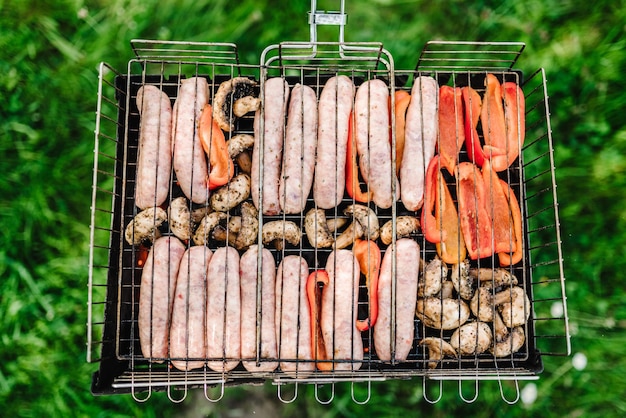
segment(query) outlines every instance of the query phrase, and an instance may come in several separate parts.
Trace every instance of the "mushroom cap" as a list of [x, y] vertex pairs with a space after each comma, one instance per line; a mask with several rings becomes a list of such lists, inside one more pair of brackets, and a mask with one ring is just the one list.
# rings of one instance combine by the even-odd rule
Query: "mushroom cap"
[[344, 215], [353, 215], [354, 219], [359, 223], [363, 230], [364, 237], [371, 240], [378, 239], [380, 232], [379, 221], [374, 211], [367, 206], [358, 204], [353, 204], [346, 207], [344, 211]]
[[184, 241], [191, 238], [193, 231], [193, 227], [191, 219], [191, 212], [189, 206], [189, 202], [185, 197], [181, 196], [172, 200], [168, 208], [168, 221], [170, 229], [175, 236]]
[[467, 355], [477, 355], [485, 352], [491, 347], [493, 338], [491, 329], [486, 323], [479, 321], [475, 321], [464, 324], [456, 330], [454, 332], [450, 338], [450, 344], [460, 356]]
[[[396, 218], [396, 239], [407, 237], [412, 233], [416, 232], [420, 228], [420, 223], [417, 217], [406, 215], [401, 215]], [[393, 237], [393, 220], [389, 220], [384, 224], [380, 230], [380, 237], [383, 244], [387, 245], [391, 244]]]
[[525, 342], [525, 336], [523, 328], [520, 326], [514, 328], [508, 333], [507, 338], [500, 341], [494, 341], [494, 343], [490, 350], [494, 355], [496, 357], [505, 357], [517, 352], [522, 348]]
[[332, 246], [335, 241], [328, 227], [324, 210], [317, 208], [312, 208], [306, 214], [304, 222], [305, 230], [308, 240], [312, 247], [317, 248], [328, 248]]
[[264, 224], [262, 228], [262, 238], [263, 244], [267, 244], [273, 241], [278, 240], [283, 242], [286, 241], [293, 245], [297, 245], [300, 243], [301, 235], [301, 230], [294, 221], [278, 220], [276, 221], [271, 221]]
[[227, 214], [223, 212], [211, 212], [204, 217], [201, 221], [192, 238], [193, 242], [197, 245], [206, 245], [209, 240], [213, 229], [223, 220], [227, 219]]
[[530, 301], [524, 290], [518, 286], [511, 287], [513, 288], [503, 290], [494, 296], [494, 300], [503, 299], [508, 299], [505, 303], [500, 304], [499, 308], [503, 321], [507, 327], [511, 328], [525, 324], [530, 314]]
[[167, 213], [161, 207], [151, 207], [143, 210], [137, 214], [134, 218], [127, 226], [125, 232], [125, 238], [128, 243], [132, 245], [138, 245], [147, 240], [152, 242], [161, 235], [158, 229], [167, 219]]
[[221, 129], [229, 133], [234, 127], [235, 115], [233, 111], [233, 107], [235, 102], [240, 99], [247, 96], [258, 96], [255, 89], [257, 82], [246, 77], [235, 77], [221, 83], [215, 95], [213, 102], [213, 117]]
[[483, 287], [479, 287], [474, 294], [472, 298], [470, 303], [470, 307], [472, 312], [476, 317], [479, 321], [488, 322], [492, 322], [494, 319], [495, 307], [493, 301], [493, 295], [490, 289]]
[[452, 357], [456, 357], [456, 352], [452, 345], [444, 340], [440, 338], [434, 337], [427, 337], [420, 340], [419, 344], [428, 348], [429, 358], [428, 367], [432, 369], [437, 367], [438, 364], [446, 355]]
[[468, 300], [472, 299], [474, 293], [473, 284], [474, 281], [472, 277], [470, 277], [470, 267], [469, 260], [466, 259], [461, 262], [452, 266], [451, 269], [451, 279], [457, 292], [461, 298]]
[[469, 318], [470, 314], [470, 310], [466, 303], [462, 300], [449, 298], [443, 299], [432, 297], [422, 298], [418, 299], [416, 310], [417, 317], [423, 322], [425, 326], [436, 329], [449, 330], [457, 328], [466, 322]]
[[423, 297], [434, 296], [441, 290], [442, 282], [446, 279], [448, 271], [448, 266], [438, 257], [436, 257], [426, 265], [422, 279], [419, 283], [418, 288], [418, 296]]

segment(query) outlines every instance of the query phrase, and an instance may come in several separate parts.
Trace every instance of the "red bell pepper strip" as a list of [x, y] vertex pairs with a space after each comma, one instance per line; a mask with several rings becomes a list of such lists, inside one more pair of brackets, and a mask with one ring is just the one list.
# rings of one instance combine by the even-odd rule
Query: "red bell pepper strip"
[[353, 252], [359, 264], [361, 273], [366, 276], [366, 286], [368, 290], [369, 302], [369, 317], [364, 320], [356, 320], [356, 328], [362, 332], [367, 330], [374, 326], [377, 320], [378, 314], [378, 281], [380, 272], [381, 260], [381, 251], [374, 241], [368, 240], [356, 239], [353, 248]]
[[356, 144], [354, 141], [354, 117], [353, 112], [351, 112], [349, 121], [346, 166], [346, 190], [350, 198], [358, 202], [365, 203], [370, 202], [373, 196], [373, 191], [362, 192], [359, 185], [358, 176], [359, 170], [357, 160], [357, 155]]
[[310, 336], [311, 334], [311, 347], [313, 358], [316, 362], [316, 366], [321, 370], [332, 370], [333, 366], [331, 362], [319, 361], [328, 359], [322, 333], [320, 324], [321, 318], [321, 293], [319, 285], [328, 285], [329, 281], [329, 277], [326, 271], [322, 269], [312, 272], [307, 278], [306, 287], [311, 323]]
[[505, 155], [506, 151], [507, 139], [505, 127], [505, 120], [504, 109], [502, 101], [502, 94], [501, 85], [495, 75], [491, 74], [487, 74], [485, 81], [486, 90], [483, 99], [480, 119], [481, 123], [485, 146], [483, 150], [487, 158], [491, 158], [494, 155]]
[[467, 162], [458, 163], [457, 169], [457, 173], [458, 184], [457, 195], [461, 227], [467, 250], [472, 260], [489, 256], [493, 254], [492, 243], [492, 222], [485, 205], [487, 200], [485, 186], [480, 172], [474, 164]]
[[396, 138], [396, 175], [399, 175], [401, 166], [405, 141], [406, 112], [411, 98], [409, 92], [402, 90], [397, 90], [395, 93], [395, 106], [394, 110], [395, 114]]
[[440, 87], [439, 94], [438, 122], [439, 130], [438, 150], [441, 157], [441, 165], [452, 175], [454, 175], [459, 152], [465, 140], [465, 131], [463, 113], [463, 104], [461, 88], [456, 88], [446, 85]]
[[493, 169], [498, 172], [506, 170], [517, 158], [523, 145], [525, 137], [525, 101], [523, 92], [519, 86], [513, 82], [505, 82], [502, 86], [502, 97], [504, 101], [504, 122], [506, 134], [506, 141], [504, 151], [504, 155], [495, 155], [491, 157]]
[[482, 166], [486, 157], [483, 150], [477, 130], [477, 126], [481, 113], [482, 101], [478, 92], [471, 87], [467, 86], [462, 88], [463, 108], [465, 132], [465, 142], [468, 155], [471, 161], [480, 166]]
[[213, 119], [212, 108], [208, 103], [203, 109], [199, 122], [198, 132], [199, 138], [204, 150], [209, 157], [209, 165], [210, 169], [208, 179], [208, 188], [212, 190], [225, 185], [234, 176], [234, 164], [228, 153], [228, 149], [223, 131], [219, 127], [218, 123]]
[[421, 227], [427, 241], [437, 244], [447, 238], [445, 231], [438, 228], [437, 221], [433, 213], [435, 206], [437, 191], [436, 183], [440, 165], [440, 155], [435, 155], [431, 160], [428, 166], [425, 177], [424, 201], [421, 214]]
[[512, 189], [504, 180], [500, 179], [501, 187], [506, 190], [505, 195], [507, 197], [513, 221], [513, 227], [515, 239], [515, 249], [507, 251], [501, 252], [498, 254], [500, 265], [504, 267], [513, 265], [518, 263], [522, 260], [523, 254], [523, 238], [522, 233], [521, 210], [517, 199]]
[[436, 244], [436, 248], [439, 256], [445, 263], [452, 264], [457, 264], [463, 261], [466, 257], [466, 250], [457, 210], [448, 187], [440, 170], [437, 174], [437, 189], [435, 203], [435, 219], [437, 227], [441, 229], [441, 235], [447, 238]]
[[484, 184], [486, 188], [487, 196], [486, 207], [492, 219], [493, 237], [493, 252], [498, 253], [508, 251], [515, 251], [515, 243], [513, 233], [513, 224], [508, 200], [497, 173], [493, 170], [491, 161], [486, 160], [482, 168], [482, 175]]

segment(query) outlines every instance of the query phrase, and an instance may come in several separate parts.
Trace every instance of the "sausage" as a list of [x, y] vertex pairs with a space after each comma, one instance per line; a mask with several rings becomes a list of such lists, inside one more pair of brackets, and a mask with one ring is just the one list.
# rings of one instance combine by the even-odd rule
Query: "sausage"
[[237, 250], [231, 247], [221, 247], [214, 251], [208, 266], [207, 277], [207, 293], [206, 326], [208, 367], [212, 370], [220, 372], [230, 371], [238, 365], [241, 354], [240, 327], [241, 312], [239, 267], [240, 259]]
[[287, 116], [287, 124], [284, 145], [284, 153], [282, 171], [280, 178], [279, 193], [281, 208], [286, 214], [296, 214], [303, 211], [312, 186], [315, 166], [315, 151], [317, 139], [317, 98], [314, 90], [310, 87], [298, 84], [292, 89]]
[[305, 259], [296, 255], [289, 255], [284, 258], [279, 265], [277, 272], [276, 285], [276, 338], [279, 343], [279, 357], [281, 370], [291, 377], [306, 378], [315, 368], [311, 346], [311, 320], [308, 302], [306, 294], [306, 282], [308, 274], [308, 266]]
[[153, 362], [162, 363], [168, 355], [168, 346], [170, 322], [177, 277], [181, 260], [185, 250], [184, 244], [176, 238], [171, 236], [166, 236], [156, 239], [148, 255], [142, 274], [140, 288], [138, 323], [140, 343], [143, 356]]
[[205, 319], [206, 315], [206, 283], [207, 267], [212, 255], [211, 250], [204, 246], [195, 246], [189, 248], [183, 255], [178, 274], [172, 314], [170, 333], [170, 357], [180, 359], [172, 361], [172, 365], [180, 370], [190, 370], [203, 367], [204, 360], [189, 361], [188, 359], [206, 359]]
[[135, 205], [141, 209], [162, 205], [165, 201], [169, 192], [170, 174], [172, 161], [171, 148], [171, 138], [172, 108], [169, 97], [157, 87], [152, 85], [143, 85], [137, 92], [136, 102], [140, 116], [139, 145], [137, 163], [135, 193]]
[[405, 129], [405, 144], [403, 154], [402, 165], [400, 171], [400, 178], [401, 200], [407, 209], [413, 211], [420, 209], [423, 203], [425, 175], [426, 169], [435, 152], [438, 130], [438, 119], [437, 104], [439, 87], [436, 80], [428, 76], [420, 76], [415, 79], [411, 94], [411, 100], [407, 109]]
[[[419, 269], [420, 248], [416, 241], [409, 238], [397, 239], [395, 248], [396, 268], [395, 278], [396, 282], [395, 293], [395, 321], [391, 321], [393, 317], [392, 306], [392, 282], [394, 278], [392, 274], [392, 247], [388, 247], [382, 260], [378, 285], [379, 316], [373, 334], [375, 351], [380, 360], [388, 362], [392, 361], [392, 352], [394, 361], [405, 361], [412, 347], [414, 335], [414, 319], [417, 300], [417, 296]], [[395, 335], [394, 341], [391, 336]]]
[[[254, 121], [254, 132], [255, 140], [253, 148], [251, 176], [251, 191], [253, 202], [257, 208], [265, 215], [277, 215], [280, 211], [279, 186], [286, 111], [289, 95], [289, 85], [283, 78], [278, 77], [268, 79], [265, 83], [263, 108], [256, 111]], [[263, 113], [263, 149], [260, 148], [261, 134], [260, 130], [262, 109]], [[261, 178], [263, 182], [262, 203], [261, 199], [260, 182]], [[259, 172], [262, 166], [262, 173]]]
[[317, 206], [323, 209], [330, 209], [336, 207], [343, 197], [345, 186], [345, 170], [349, 120], [355, 93], [355, 87], [353, 81], [345, 75], [331, 77], [325, 84], [320, 95], [318, 107], [318, 136], [315, 174], [313, 186], [314, 199]]
[[[241, 353], [242, 359], [254, 359], [242, 362], [245, 369], [251, 372], [271, 372], [278, 367], [277, 357], [278, 353], [275, 326], [275, 285], [276, 271], [274, 258], [269, 250], [264, 248], [261, 250], [262, 254], [260, 301], [256, 298], [258, 293], [257, 280], [258, 254], [259, 249], [258, 245], [253, 245], [241, 256], [240, 263], [241, 309]], [[259, 325], [260, 329], [260, 342], [257, 338], [257, 315], [260, 315]], [[256, 363], [257, 349], [260, 349], [260, 364]]]
[[201, 77], [194, 77], [182, 80], [173, 109], [172, 133], [173, 149], [173, 164], [177, 180], [185, 196], [195, 203], [200, 204], [206, 203], [209, 195], [208, 186], [208, 168], [205, 154], [198, 135], [197, 128], [202, 110], [208, 102], [208, 83], [206, 79]]
[[360, 333], [356, 328], [360, 271], [358, 263], [353, 253], [349, 250], [342, 249], [331, 252], [328, 258], [325, 268], [328, 274], [329, 282], [322, 292], [322, 303], [320, 324], [328, 360], [334, 361], [349, 360], [351, 362], [338, 362], [333, 364], [333, 370], [359, 370], [363, 357], [363, 346]]
[[355, 136], [361, 174], [372, 192], [372, 199], [377, 206], [384, 209], [390, 208], [394, 200], [391, 186], [395, 186], [396, 194], [400, 187], [396, 175], [392, 170], [391, 157], [391, 145], [389, 141], [389, 132], [390, 120], [388, 108], [389, 102], [389, 92], [385, 83], [378, 79], [373, 79], [363, 83], [356, 91], [354, 108], [355, 120]]

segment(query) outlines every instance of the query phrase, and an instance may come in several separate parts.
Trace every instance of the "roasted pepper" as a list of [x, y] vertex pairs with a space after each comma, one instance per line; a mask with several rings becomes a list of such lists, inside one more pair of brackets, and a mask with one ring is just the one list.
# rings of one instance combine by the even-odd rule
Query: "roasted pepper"
[[481, 174], [476, 165], [468, 162], [463, 162], [458, 164], [457, 169], [457, 176], [458, 182], [457, 195], [458, 205], [461, 227], [467, 250], [471, 259], [475, 260], [479, 258], [487, 257], [493, 254], [492, 241], [492, 221], [486, 206], [487, 199], [485, 185]]
[[513, 222], [513, 228], [515, 241], [515, 245], [514, 249], [508, 249], [498, 254], [500, 265], [503, 267], [510, 266], [519, 263], [523, 256], [523, 238], [522, 233], [521, 210], [517, 199], [512, 189], [504, 180], [500, 179], [501, 186], [505, 191], [505, 195], [507, 199], [511, 213]]
[[513, 233], [513, 224], [508, 200], [497, 173], [492, 168], [491, 160], [486, 160], [481, 170], [487, 198], [486, 203], [486, 207], [492, 220], [493, 240], [493, 252], [498, 253], [507, 251], [511, 252], [515, 252], [515, 243]]
[[504, 125], [506, 133], [506, 139], [503, 151], [505, 155], [497, 155], [496, 151], [491, 158], [493, 169], [498, 172], [506, 170], [517, 158], [524, 143], [525, 135], [525, 101], [523, 92], [519, 86], [513, 82], [505, 82], [502, 86], [502, 98], [504, 101]]
[[307, 278], [306, 287], [307, 296], [309, 307], [311, 326], [310, 332], [311, 340], [311, 347], [313, 358], [316, 362], [317, 368], [321, 370], [332, 370], [333, 366], [331, 362], [323, 361], [328, 359], [320, 324], [321, 306], [321, 294], [320, 285], [328, 285], [329, 281], [328, 273], [325, 270], [322, 269], [311, 272]]
[[437, 174], [440, 168], [440, 156], [438, 155], [432, 158], [428, 166], [425, 177], [424, 202], [421, 215], [421, 227], [427, 241], [436, 244], [446, 239], [447, 237], [446, 231], [438, 227], [437, 220], [433, 213], [435, 206], [437, 191], [436, 182], [437, 184]]
[[454, 175], [460, 149], [465, 141], [465, 133], [463, 113], [462, 109], [463, 104], [461, 88], [456, 88], [447, 85], [440, 87], [439, 94], [438, 122], [439, 124], [439, 139], [437, 145], [441, 160], [441, 165], [452, 175]]
[[367, 330], [374, 326], [377, 320], [378, 314], [378, 280], [380, 272], [381, 260], [381, 251], [375, 242], [371, 240], [356, 239], [353, 248], [353, 252], [359, 264], [361, 273], [365, 275], [366, 279], [366, 286], [368, 290], [369, 304], [369, 317], [364, 320], [356, 320], [356, 328], [362, 332]]
[[493, 155], [503, 155], [506, 148], [506, 136], [504, 116], [504, 110], [502, 100], [502, 92], [501, 85], [495, 75], [491, 74], [487, 74], [485, 81], [486, 90], [483, 99], [480, 118], [485, 145], [490, 148], [484, 149], [485, 155], [489, 158]]
[[480, 120], [482, 101], [480, 96], [476, 90], [469, 86], [462, 88], [463, 110], [464, 116], [465, 142], [468, 155], [471, 161], [480, 166], [484, 164], [485, 156], [477, 130], [478, 121]]
[[225, 185], [234, 176], [234, 164], [229, 154], [224, 134], [217, 123], [213, 118], [212, 107], [207, 104], [202, 111], [199, 122], [198, 132], [199, 138], [205, 152], [209, 157], [209, 165], [210, 169], [208, 179], [208, 188], [212, 190]]
[[370, 202], [374, 194], [370, 191], [366, 192], [362, 192], [359, 185], [358, 175], [359, 171], [357, 160], [357, 155], [356, 144], [354, 141], [354, 114], [351, 112], [349, 120], [347, 149], [346, 170], [346, 190], [349, 196], [355, 201], [365, 203]]
[[395, 90], [395, 104], [394, 108], [396, 132], [396, 175], [399, 175], [402, 162], [403, 153], [405, 141], [405, 135], [406, 113], [411, 98], [409, 93], [404, 90]]

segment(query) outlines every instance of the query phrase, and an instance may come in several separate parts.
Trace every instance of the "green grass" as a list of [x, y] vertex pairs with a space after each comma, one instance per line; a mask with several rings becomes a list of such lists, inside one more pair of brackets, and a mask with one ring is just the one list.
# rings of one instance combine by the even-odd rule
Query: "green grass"
[[[123, 71], [132, 55], [128, 41], [134, 38], [224, 42], [238, 43], [242, 62], [256, 64], [264, 47], [285, 40], [308, 40], [307, 2], [273, 2], [265, 0], [217, 1], [202, 0], [0, 1], [0, 272], [0, 405], [13, 416], [169, 416], [185, 407], [170, 403], [164, 393], [156, 394], [144, 405], [127, 396], [93, 397], [89, 392], [91, 375], [98, 365], [85, 363], [85, 340], [89, 214], [98, 63], [102, 60]], [[424, 413], [434, 417], [461, 414], [480, 416], [623, 416], [626, 412], [626, 362], [623, 357], [626, 340], [626, 313], [623, 282], [626, 215], [626, 137], [624, 81], [626, 39], [623, 35], [626, 7], [625, 1], [513, 1], [445, 2], [374, 0], [347, 0], [347, 41], [381, 41], [393, 55], [397, 69], [413, 69], [423, 44], [432, 39], [457, 40], [523, 41], [528, 45], [518, 64], [527, 74], [542, 66], [546, 68], [550, 98], [573, 352], [584, 353], [589, 362], [584, 370], [573, 369], [570, 357], [544, 357], [545, 371], [535, 383], [539, 394], [534, 404], [507, 406], [500, 398], [500, 388], [496, 382], [481, 384], [477, 401], [469, 405], [461, 400], [457, 383], [446, 382], [442, 400], [433, 406], [423, 400], [421, 380], [372, 384], [372, 397], [366, 408], [352, 403], [349, 386], [338, 386], [332, 405], [318, 406], [311, 387], [300, 387], [298, 401], [280, 408], [285, 416], [307, 410], [310, 416], [358, 416], [364, 412], [392, 416]], [[244, 390], [230, 389], [225, 400], [206, 413], [221, 417], [247, 397]], [[322, 27], [320, 40], [336, 40], [336, 32]], [[507, 383], [503, 388], [508, 398], [515, 398], [515, 388]], [[465, 397], [473, 397], [473, 383], [463, 384]], [[275, 400], [275, 387], [266, 384], [267, 399]], [[438, 388], [428, 381], [429, 397], [436, 398]], [[335, 2], [320, 3], [319, 8], [336, 9]], [[519, 382], [520, 390], [530, 383]]]

